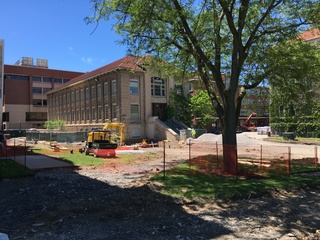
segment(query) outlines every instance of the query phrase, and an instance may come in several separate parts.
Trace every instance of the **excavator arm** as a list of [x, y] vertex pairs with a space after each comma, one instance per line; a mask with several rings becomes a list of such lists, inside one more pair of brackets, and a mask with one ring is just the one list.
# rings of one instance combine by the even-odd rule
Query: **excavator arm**
[[125, 135], [125, 124], [123, 123], [106, 123], [103, 128], [103, 130], [118, 130], [120, 139], [119, 141], [119, 145], [121, 146], [124, 145]]

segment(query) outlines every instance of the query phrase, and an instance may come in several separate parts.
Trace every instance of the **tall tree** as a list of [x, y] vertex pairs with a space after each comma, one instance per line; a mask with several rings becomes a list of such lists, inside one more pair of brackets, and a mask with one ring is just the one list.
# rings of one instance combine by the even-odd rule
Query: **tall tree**
[[271, 73], [269, 82], [272, 89], [270, 115], [271, 126], [277, 129], [281, 128], [285, 131], [294, 131], [302, 134], [306, 132], [306, 127], [310, 125], [309, 129], [315, 129], [319, 128], [318, 119], [313, 116], [319, 109], [317, 102], [319, 101], [320, 71], [319, 72], [320, 62], [320, 47], [319, 43], [312, 44], [300, 39], [296, 39], [278, 45], [268, 50], [265, 57], [268, 63], [268, 67]]
[[[229, 173], [236, 174], [237, 157], [236, 126], [241, 107], [242, 100], [245, 95], [245, 90], [256, 87], [264, 79], [268, 72], [264, 70], [264, 51], [273, 45], [293, 37], [304, 27], [315, 21], [319, 21], [320, 3], [315, 0], [225, 0], [91, 0], [93, 3], [94, 15], [85, 19], [89, 22], [98, 22], [102, 19], [116, 18], [115, 30], [123, 36], [122, 43], [128, 46], [129, 53], [151, 54], [181, 67], [186, 71], [196, 71], [203, 82], [210, 98], [213, 107], [218, 115], [221, 123], [224, 149], [224, 170]], [[227, 83], [223, 78], [223, 74], [227, 74]], [[243, 87], [240, 91], [238, 90], [240, 83]]]
[[197, 128], [206, 128], [210, 120], [212, 121], [214, 115], [216, 115], [213, 110], [211, 106], [210, 99], [207, 93], [203, 90], [197, 90], [194, 95], [190, 99], [189, 107], [190, 107], [191, 112], [194, 116], [198, 118], [197, 124]]

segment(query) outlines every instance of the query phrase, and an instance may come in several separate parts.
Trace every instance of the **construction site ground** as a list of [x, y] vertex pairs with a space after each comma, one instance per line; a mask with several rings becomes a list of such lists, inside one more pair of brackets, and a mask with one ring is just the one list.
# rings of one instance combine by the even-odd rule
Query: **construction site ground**
[[[134, 164], [122, 165], [115, 162], [98, 166], [92, 166], [77, 168], [61, 168], [38, 171], [34, 176], [15, 179], [5, 179], [0, 182], [0, 209], [1, 215], [0, 232], [8, 235], [10, 239], [146, 239], [319, 239], [317, 231], [320, 225], [319, 211], [320, 203], [320, 193], [318, 188], [295, 189], [291, 191], [275, 191], [259, 196], [247, 196], [242, 199], [233, 199], [221, 201], [207, 201], [203, 199], [196, 199], [192, 201], [165, 196], [160, 193], [161, 187], [149, 181], [150, 174], [160, 171], [163, 165], [163, 149], [158, 147], [142, 149], [154, 155], [147, 158], [145, 154], [133, 153], [131, 158], [135, 158]], [[188, 145], [182, 145], [177, 148], [166, 148], [166, 155], [165, 160], [169, 167], [188, 158]], [[261, 140], [266, 136], [261, 136], [254, 134], [241, 134], [240, 138], [248, 144], [249, 142], [271, 144]]]

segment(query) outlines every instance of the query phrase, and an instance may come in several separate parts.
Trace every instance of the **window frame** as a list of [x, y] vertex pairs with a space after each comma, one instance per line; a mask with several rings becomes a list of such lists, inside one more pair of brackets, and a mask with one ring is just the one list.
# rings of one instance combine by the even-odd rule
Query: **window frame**
[[[130, 94], [133, 95], [138, 95], [139, 93], [139, 80], [134, 79], [130, 79]], [[134, 86], [135, 85], [137, 86]]]

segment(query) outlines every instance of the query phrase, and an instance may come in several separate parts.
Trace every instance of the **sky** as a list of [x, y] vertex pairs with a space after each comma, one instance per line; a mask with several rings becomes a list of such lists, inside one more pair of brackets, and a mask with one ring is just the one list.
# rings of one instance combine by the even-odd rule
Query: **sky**
[[126, 47], [119, 45], [116, 41], [121, 39], [121, 36], [114, 33], [112, 27], [112, 23], [104, 20], [100, 22], [97, 29], [95, 24], [86, 25], [84, 18], [93, 14], [92, 3], [88, 0], [1, 0], [0, 29], [0, 39], [4, 40], [4, 64], [14, 64], [22, 57], [30, 57], [34, 58], [34, 65], [37, 59], [48, 59], [48, 68], [53, 69], [84, 72], [88, 72], [110, 63], [119, 59], [126, 55]]

